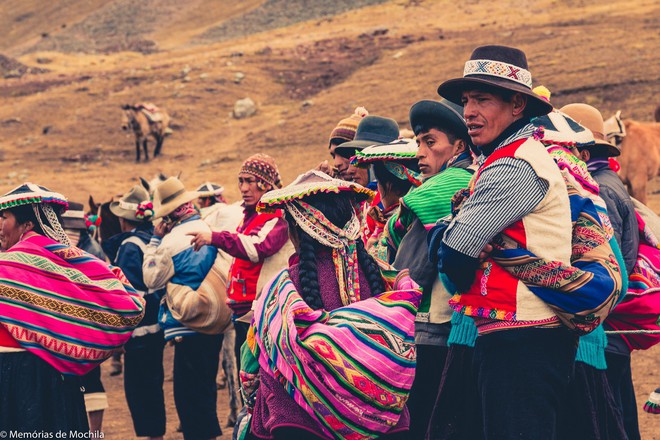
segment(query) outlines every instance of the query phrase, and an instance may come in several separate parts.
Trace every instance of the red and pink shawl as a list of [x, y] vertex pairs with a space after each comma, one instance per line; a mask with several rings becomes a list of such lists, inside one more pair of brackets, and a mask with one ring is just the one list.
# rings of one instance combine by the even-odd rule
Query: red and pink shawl
[[631, 350], [646, 350], [660, 342], [660, 241], [646, 224], [642, 217], [637, 213], [640, 236], [640, 242], [637, 262], [629, 276], [629, 284], [628, 291], [623, 300], [616, 306], [608, 317], [606, 322], [616, 331], [622, 331], [621, 336]]
[[42, 235], [33, 235], [0, 254], [0, 323], [22, 347], [40, 357], [62, 373], [83, 375], [105, 360], [125, 344], [144, 315], [144, 301], [135, 291], [119, 268], [110, 265], [75, 247], [66, 246]]

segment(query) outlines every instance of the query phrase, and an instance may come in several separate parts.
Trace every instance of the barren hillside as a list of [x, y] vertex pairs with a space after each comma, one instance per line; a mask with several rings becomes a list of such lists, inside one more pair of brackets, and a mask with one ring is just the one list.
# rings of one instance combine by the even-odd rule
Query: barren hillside
[[[4, 51], [28, 67], [49, 69], [50, 73], [26, 74], [19, 78], [5, 78], [0, 84], [0, 141], [8, 174], [0, 173], [0, 188], [8, 189], [25, 178], [40, 181], [80, 200], [92, 192], [100, 199], [124, 191], [131, 180], [160, 171], [167, 173], [183, 172], [183, 179], [192, 186], [206, 179], [222, 181], [235, 197], [232, 183], [242, 157], [253, 151], [268, 151], [280, 160], [285, 181], [325, 158], [325, 139], [337, 120], [347, 115], [358, 105], [366, 106], [370, 113], [391, 116], [406, 126], [409, 106], [418, 99], [437, 97], [435, 90], [441, 81], [461, 74], [464, 60], [475, 46], [486, 43], [510, 44], [526, 49], [535, 82], [551, 88], [556, 105], [583, 100], [598, 106], [606, 116], [620, 108], [625, 116], [648, 120], [656, 103], [649, 99], [659, 87], [660, 63], [657, 59], [659, 7], [653, 0], [600, 2], [590, 1], [573, 2], [542, 0], [519, 2], [394, 1], [223, 42], [200, 44], [199, 36], [242, 16], [253, 17], [256, 11], [279, 2], [247, 2], [240, 8], [212, 8], [202, 0], [191, 2], [177, 14], [171, 14], [175, 2], [150, 0], [154, 14], [168, 19], [151, 21], [139, 38], [155, 42], [154, 53], [129, 52], [97, 53], [99, 41], [78, 40], [87, 52], [29, 51], [24, 44], [47, 23], [69, 21], [62, 33], [73, 39], [75, 29], [94, 29], [97, 36], [105, 24], [126, 19], [125, 0], [63, 3], [63, 8], [39, 9], [40, 2], [2, 0], [5, 24], [13, 17], [13, 26], [0, 27], [7, 35]], [[133, 138], [119, 130], [121, 104], [152, 100], [173, 116], [174, 134], [165, 140], [164, 156], [146, 164], [134, 164]], [[229, 116], [236, 100], [249, 96], [259, 105], [256, 116], [237, 121]], [[145, 16], [136, 13], [131, 19], [142, 24]], [[240, 83], [234, 81], [237, 72], [245, 75]], [[308, 9], [324, 2], [307, 1]], [[635, 33], [625, 30], [634, 23]], [[15, 36], [20, 31], [26, 39]]]

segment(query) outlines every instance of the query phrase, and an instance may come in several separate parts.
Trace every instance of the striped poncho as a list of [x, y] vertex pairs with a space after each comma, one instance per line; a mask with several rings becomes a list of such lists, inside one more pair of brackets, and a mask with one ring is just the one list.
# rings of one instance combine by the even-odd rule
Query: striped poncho
[[[325, 438], [361, 439], [378, 437], [392, 429], [401, 417], [413, 381], [416, 363], [414, 340], [414, 318], [421, 294], [414, 282], [403, 272], [395, 279], [395, 290], [327, 312], [310, 308], [296, 290], [288, 270], [283, 270], [264, 291], [256, 306], [253, 323], [243, 350], [243, 359], [247, 352], [257, 359], [260, 367], [277, 379], [294, 401], [318, 423]], [[240, 380], [244, 381], [251, 376], [242, 371]]]
[[0, 254], [0, 323], [22, 347], [38, 356], [62, 373], [83, 375], [109, 357], [129, 339], [132, 331], [142, 319], [144, 312], [144, 300], [136, 293], [119, 268], [113, 267], [75, 247], [66, 246], [46, 237], [34, 234], [15, 245], [6, 252]]

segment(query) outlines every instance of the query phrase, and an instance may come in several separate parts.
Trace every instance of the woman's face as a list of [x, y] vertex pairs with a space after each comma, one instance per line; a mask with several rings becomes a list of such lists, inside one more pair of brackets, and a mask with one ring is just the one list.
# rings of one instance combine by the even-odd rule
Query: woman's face
[[2, 250], [7, 250], [20, 241], [21, 236], [28, 230], [27, 224], [19, 224], [14, 214], [9, 211], [3, 211], [1, 216], [0, 225], [0, 246]]

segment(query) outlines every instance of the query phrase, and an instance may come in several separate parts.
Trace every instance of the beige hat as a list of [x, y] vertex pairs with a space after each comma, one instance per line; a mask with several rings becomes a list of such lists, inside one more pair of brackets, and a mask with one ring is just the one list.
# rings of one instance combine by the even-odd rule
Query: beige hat
[[154, 212], [155, 210], [154, 218], [160, 218], [168, 215], [180, 206], [197, 198], [200, 195], [194, 191], [187, 191], [181, 181], [175, 177], [171, 177], [158, 185], [155, 190], [153, 198]]
[[604, 132], [604, 123], [602, 115], [599, 110], [587, 104], [581, 103], [574, 103], [563, 107], [559, 110], [578, 123], [592, 132], [595, 140], [595, 145], [586, 147], [594, 155], [602, 157], [613, 157], [621, 155], [620, 149], [607, 141]]
[[[140, 185], [135, 185], [129, 192], [125, 194], [117, 201], [112, 202], [109, 207], [110, 211], [117, 216], [134, 222], [149, 221], [153, 215], [153, 209], [151, 205], [150, 197], [146, 189]], [[141, 213], [137, 213], [139, 209]]]

